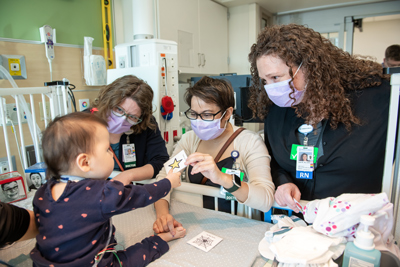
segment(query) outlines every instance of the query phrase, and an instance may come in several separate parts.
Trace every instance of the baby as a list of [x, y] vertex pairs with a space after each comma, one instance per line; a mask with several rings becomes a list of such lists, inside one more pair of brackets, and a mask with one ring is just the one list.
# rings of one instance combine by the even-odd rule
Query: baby
[[[35, 266], [92, 266], [98, 264], [97, 266], [145, 266], [167, 252], [169, 248], [167, 241], [183, 237], [186, 233], [185, 229], [177, 226], [174, 237], [169, 233], [164, 233], [146, 238], [123, 251], [115, 251], [113, 247], [117, 242], [114, 237], [115, 229], [111, 222], [111, 216], [131, 211], [136, 208], [144, 207], [151, 204], [165, 196], [173, 188], [180, 186], [180, 173], [169, 173], [166, 178], [156, 183], [140, 186], [125, 184], [115, 180], [107, 180], [114, 167], [113, 155], [109, 148], [109, 135], [106, 122], [98, 117], [88, 113], [72, 113], [65, 116], [56, 118], [45, 130], [42, 141], [44, 160], [47, 166], [47, 183], [39, 188], [33, 200], [34, 211], [39, 232], [36, 238], [36, 246], [30, 254]], [[104, 249], [110, 249], [104, 254]]]

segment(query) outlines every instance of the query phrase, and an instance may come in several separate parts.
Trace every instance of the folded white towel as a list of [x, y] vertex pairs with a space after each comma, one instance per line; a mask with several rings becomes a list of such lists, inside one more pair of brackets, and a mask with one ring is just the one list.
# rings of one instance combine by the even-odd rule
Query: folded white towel
[[325, 236], [317, 232], [311, 227], [296, 227], [291, 230], [281, 239], [277, 242], [271, 244], [270, 247], [271, 251], [275, 254], [278, 261], [286, 263], [307, 264], [326, 264], [331, 258], [336, 259], [342, 254], [345, 247], [344, 243], [347, 241], [343, 238], [333, 238]]

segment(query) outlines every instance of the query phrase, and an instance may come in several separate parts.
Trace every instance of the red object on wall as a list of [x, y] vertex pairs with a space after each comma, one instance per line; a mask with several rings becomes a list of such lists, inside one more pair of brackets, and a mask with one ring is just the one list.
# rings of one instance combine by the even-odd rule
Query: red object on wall
[[174, 110], [174, 104], [172, 98], [168, 96], [164, 96], [161, 101], [161, 104], [164, 110], [165, 111], [161, 114], [163, 115], [167, 115], [165, 114], [172, 113]]
[[169, 134], [167, 130], [165, 133], [164, 131], [164, 139], [168, 144], [169, 140]]

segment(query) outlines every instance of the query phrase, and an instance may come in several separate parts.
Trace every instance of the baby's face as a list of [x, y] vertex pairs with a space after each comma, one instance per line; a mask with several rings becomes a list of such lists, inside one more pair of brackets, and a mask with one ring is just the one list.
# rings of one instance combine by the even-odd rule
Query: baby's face
[[99, 124], [96, 127], [95, 136], [96, 134], [95, 141], [95, 146], [90, 157], [91, 171], [89, 175], [92, 176], [86, 178], [108, 178], [113, 170], [114, 166], [113, 155], [109, 147], [110, 146], [109, 139], [109, 133], [106, 127]]

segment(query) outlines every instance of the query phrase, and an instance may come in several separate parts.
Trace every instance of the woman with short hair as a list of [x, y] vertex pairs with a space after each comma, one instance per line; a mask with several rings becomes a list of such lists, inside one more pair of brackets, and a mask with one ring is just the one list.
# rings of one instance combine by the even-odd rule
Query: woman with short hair
[[[171, 158], [183, 150], [188, 156], [185, 164], [189, 165], [186, 171], [186, 178], [187, 182], [206, 185], [224, 189], [230, 193], [241, 203], [258, 210], [267, 212], [273, 203], [274, 186], [270, 175], [270, 157], [261, 137], [252, 131], [243, 130], [231, 124], [229, 120], [233, 113], [233, 108], [235, 104], [233, 87], [226, 81], [203, 76], [194, 86], [187, 89], [185, 96], [185, 100], [190, 107], [185, 114], [191, 121], [192, 130], [183, 135], [176, 147]], [[169, 213], [170, 194], [165, 198], [160, 200], [155, 203], [157, 218], [153, 228], [156, 233], [174, 231], [174, 227], [181, 225]], [[234, 167], [245, 175], [243, 181], [237, 176], [221, 172], [222, 168], [232, 169]], [[218, 206], [219, 210], [230, 212], [230, 201], [219, 199]], [[203, 195], [203, 207], [214, 209], [214, 200]], [[231, 143], [227, 145], [225, 150], [222, 149], [228, 140], [237, 133], [237, 137]], [[163, 167], [156, 179], [160, 179], [167, 173]], [[222, 155], [215, 160], [218, 154]]]

